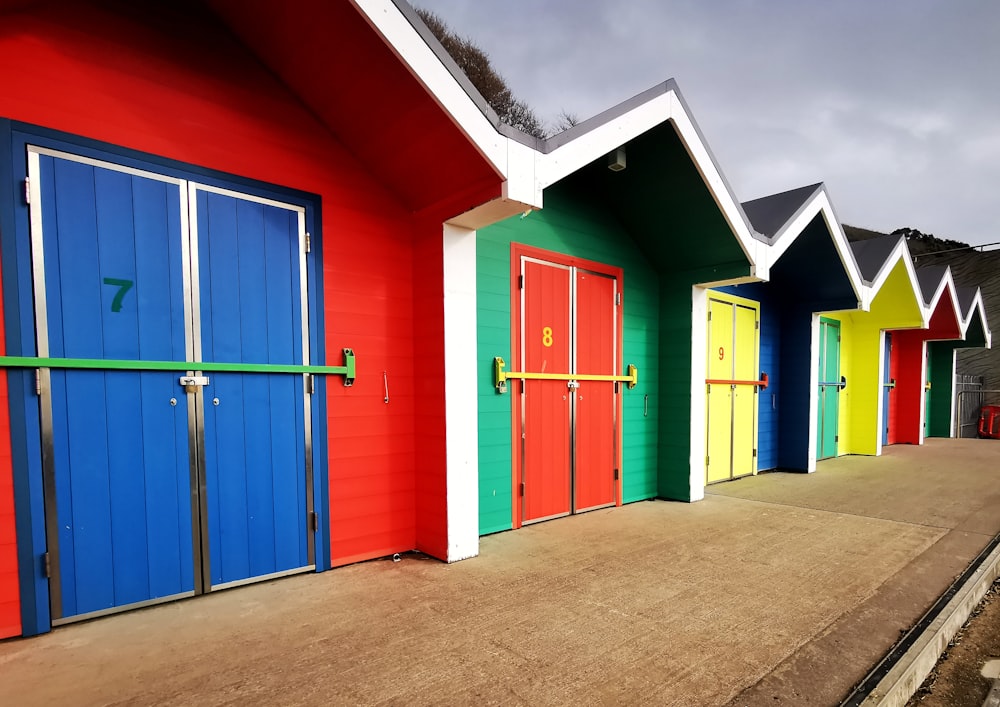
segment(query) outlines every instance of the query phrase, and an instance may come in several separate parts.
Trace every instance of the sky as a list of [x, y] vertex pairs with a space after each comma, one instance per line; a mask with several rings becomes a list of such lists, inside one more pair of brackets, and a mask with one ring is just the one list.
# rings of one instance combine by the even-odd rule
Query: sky
[[563, 110], [584, 120], [668, 79], [675, 79], [719, 164], [740, 202], [824, 181], [841, 223], [887, 232], [904, 226], [975, 245], [1000, 241], [1000, 0], [616, 0], [414, 0], [415, 5], [435, 12], [461, 36], [470, 38], [486, 52], [518, 97], [526, 101], [543, 121], [553, 125]]

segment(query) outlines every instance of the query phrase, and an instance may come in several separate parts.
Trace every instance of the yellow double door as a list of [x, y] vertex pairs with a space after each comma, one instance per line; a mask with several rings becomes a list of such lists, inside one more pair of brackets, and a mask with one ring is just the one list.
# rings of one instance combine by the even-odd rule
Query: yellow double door
[[706, 483], [723, 481], [755, 473], [756, 467], [758, 364], [760, 308], [757, 302], [710, 292], [708, 303], [708, 354], [706, 382], [707, 418]]

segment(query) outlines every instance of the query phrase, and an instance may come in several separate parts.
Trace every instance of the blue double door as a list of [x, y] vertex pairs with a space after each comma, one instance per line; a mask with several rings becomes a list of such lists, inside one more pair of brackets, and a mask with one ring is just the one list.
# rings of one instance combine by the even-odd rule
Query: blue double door
[[[54, 624], [314, 568], [310, 406], [303, 373], [283, 372], [280, 367], [308, 363], [304, 209], [152, 172], [32, 147], [28, 155], [37, 348], [40, 358], [61, 359], [39, 369], [39, 394], [51, 607]], [[201, 362], [221, 363], [224, 370], [203, 370]]]

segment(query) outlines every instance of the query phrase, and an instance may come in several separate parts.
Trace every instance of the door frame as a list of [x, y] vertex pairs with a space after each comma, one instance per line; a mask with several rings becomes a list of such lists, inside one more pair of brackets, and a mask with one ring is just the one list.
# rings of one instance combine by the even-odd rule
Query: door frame
[[[522, 339], [521, 335], [522, 313], [522, 290], [519, 284], [522, 257], [548, 262], [558, 266], [583, 270], [614, 278], [618, 295], [621, 299], [616, 311], [616, 375], [621, 375], [623, 368], [623, 316], [625, 300], [623, 292], [623, 269], [618, 267], [523, 244], [511, 242], [510, 251], [511, 343], [511, 361], [510, 370], [522, 370]], [[511, 393], [512, 499], [512, 516], [513, 528], [522, 528], [523, 508], [522, 498], [519, 492], [523, 468], [523, 452], [521, 432], [521, 423], [523, 416], [522, 396], [519, 387], [523, 381], [515, 381]], [[615, 406], [615, 461], [619, 470], [618, 477], [615, 481], [614, 506], [622, 505], [622, 487], [624, 472], [622, 468], [622, 413], [623, 395], [617, 394]], [[574, 469], [570, 468], [571, 483], [570, 514], [574, 512], [573, 482]], [[576, 314], [575, 302], [571, 302], [570, 320], [575, 322]], [[573, 439], [572, 428], [569, 439]]]
[[[171, 178], [301, 207], [305, 210], [306, 231], [311, 235], [311, 257], [307, 257], [308, 343], [313, 363], [326, 363], [323, 307], [321, 205], [318, 195], [270, 184], [30, 124], [0, 118], [0, 194], [25, 194], [29, 145]], [[9, 406], [22, 624], [24, 636], [46, 632], [51, 628], [50, 589], [46, 569], [46, 523], [42, 460], [42, 435], [34, 368], [8, 368]], [[29, 206], [24, 199], [1, 198], [0, 203], [0, 261], [2, 269], [4, 332], [7, 356], [37, 357]], [[318, 530], [310, 534], [315, 540], [316, 572], [330, 568], [326, 377], [315, 376], [315, 392], [308, 404], [312, 428], [312, 491]]]

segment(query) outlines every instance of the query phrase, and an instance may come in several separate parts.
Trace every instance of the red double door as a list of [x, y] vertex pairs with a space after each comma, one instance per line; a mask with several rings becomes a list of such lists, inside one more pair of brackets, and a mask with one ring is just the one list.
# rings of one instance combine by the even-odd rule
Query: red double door
[[575, 376], [619, 376], [619, 294], [620, 272], [597, 264], [571, 260], [562, 262], [520, 254], [519, 259], [519, 327], [515, 327], [515, 351], [519, 352], [518, 369], [529, 373], [549, 375], [553, 378], [523, 380], [515, 391], [515, 477], [520, 502], [515, 506], [515, 523], [529, 523], [617, 504], [619, 497], [619, 382], [579, 379]]

